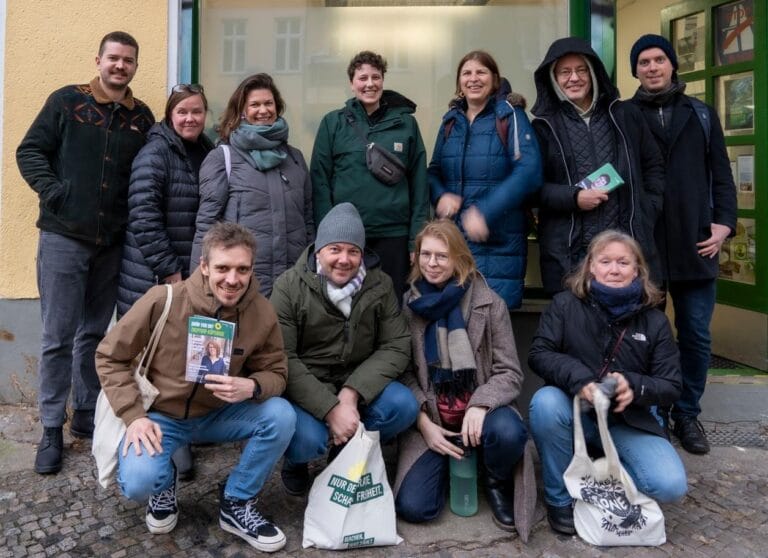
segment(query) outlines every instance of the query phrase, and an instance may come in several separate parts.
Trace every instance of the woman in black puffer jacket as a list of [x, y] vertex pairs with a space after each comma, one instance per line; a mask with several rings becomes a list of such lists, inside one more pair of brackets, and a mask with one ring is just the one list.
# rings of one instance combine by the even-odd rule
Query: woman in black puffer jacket
[[122, 316], [151, 286], [162, 283], [172, 283], [188, 277], [190, 257], [195, 230], [195, 221], [199, 203], [198, 190], [198, 176], [201, 163], [213, 146], [203, 133], [208, 103], [200, 85], [176, 85], [167, 101], [164, 120], [151, 128], [148, 134], [147, 142], [134, 159], [129, 188], [129, 219], [124, 248], [117, 303], [118, 317]]

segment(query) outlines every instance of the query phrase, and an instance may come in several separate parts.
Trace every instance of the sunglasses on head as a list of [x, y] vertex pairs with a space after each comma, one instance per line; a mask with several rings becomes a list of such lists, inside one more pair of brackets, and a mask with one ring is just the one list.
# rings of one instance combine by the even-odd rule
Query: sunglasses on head
[[172, 93], [182, 93], [186, 92], [195, 93], [203, 93], [204, 91], [203, 86], [198, 84], [176, 84], [172, 89]]

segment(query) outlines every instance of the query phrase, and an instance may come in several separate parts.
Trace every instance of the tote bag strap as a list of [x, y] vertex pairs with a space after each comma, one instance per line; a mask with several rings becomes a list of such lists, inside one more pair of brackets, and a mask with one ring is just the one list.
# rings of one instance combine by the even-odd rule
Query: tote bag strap
[[618, 454], [608, 427], [607, 415], [610, 407], [610, 401], [601, 390], [595, 389], [593, 393], [593, 402], [596, 412], [599, 431], [604, 453], [609, 465], [609, 469], [612, 475], [616, 478], [621, 478], [621, 469]]
[[586, 443], [583, 431], [581, 412], [580, 398], [577, 394], [573, 400], [573, 411], [574, 433], [574, 454], [579, 457], [589, 459], [586, 447]]
[[162, 313], [157, 322], [148, 342], [139, 364], [137, 371], [142, 375], [146, 375], [146, 370], [151, 362], [159, 342], [159, 340], [168, 317], [172, 301], [172, 285], [166, 284], [166, 288], [167, 294], [164, 308]]

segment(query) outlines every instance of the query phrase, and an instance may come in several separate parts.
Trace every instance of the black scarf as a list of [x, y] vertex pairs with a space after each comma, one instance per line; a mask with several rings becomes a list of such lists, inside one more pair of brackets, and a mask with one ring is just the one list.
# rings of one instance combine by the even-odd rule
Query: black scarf
[[633, 312], [641, 308], [643, 292], [642, 283], [639, 277], [633, 280], [627, 287], [610, 287], [602, 284], [593, 279], [591, 280], [590, 289], [590, 293], [593, 298], [609, 315], [614, 320]]

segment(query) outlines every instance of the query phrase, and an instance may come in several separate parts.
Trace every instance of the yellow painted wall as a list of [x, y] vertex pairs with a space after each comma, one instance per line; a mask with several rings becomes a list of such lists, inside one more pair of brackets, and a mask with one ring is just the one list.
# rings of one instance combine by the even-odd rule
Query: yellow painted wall
[[5, 40], [3, 147], [0, 172], [2, 202], [0, 216], [0, 298], [37, 298], [35, 263], [38, 232], [35, 223], [38, 214], [37, 196], [20, 176], [15, 160], [15, 150], [47, 97], [54, 90], [70, 83], [86, 83], [96, 76], [95, 58], [100, 40], [106, 33], [116, 30], [126, 31], [136, 38], [140, 46], [138, 71], [131, 85], [135, 95], [150, 105], [155, 115], [163, 115], [167, 79], [168, 5], [167, 0], [143, 0], [136, 2], [121, 0], [103, 0], [97, 3], [86, 0], [8, 0], [7, 5], [5, 36], [0, 29], [0, 40]]

